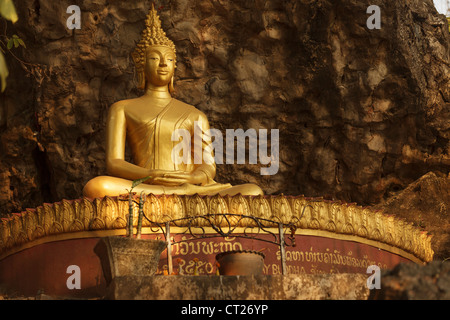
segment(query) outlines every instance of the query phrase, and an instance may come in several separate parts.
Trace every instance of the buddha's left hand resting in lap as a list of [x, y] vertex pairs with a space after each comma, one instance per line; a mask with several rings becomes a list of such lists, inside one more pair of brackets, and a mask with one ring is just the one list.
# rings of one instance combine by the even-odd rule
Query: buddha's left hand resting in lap
[[[259, 195], [264, 193], [256, 184], [246, 184], [234, 186], [227, 184], [221, 184], [214, 181], [216, 169], [212, 152], [207, 160], [208, 153], [203, 151], [212, 141], [208, 134], [209, 124], [205, 115], [193, 106], [184, 103], [171, 97], [176, 56], [174, 43], [167, 38], [161, 27], [161, 23], [153, 6], [146, 20], [146, 28], [133, 56], [136, 66], [140, 88], [145, 89], [144, 95], [138, 98], [120, 101], [110, 107], [107, 123], [106, 164], [108, 176], [100, 176], [88, 181], [83, 190], [84, 196], [91, 198], [124, 194], [131, 188], [132, 181], [146, 177], [151, 177], [132, 191], [159, 194], [169, 194], [234, 195], [240, 193], [244, 195]], [[172, 134], [178, 129], [186, 129], [191, 135], [191, 141], [201, 141], [203, 161], [194, 161], [195, 147], [192, 148], [189, 161], [175, 161], [171, 153], [179, 141], [172, 141]], [[127, 141], [133, 156], [134, 163], [126, 162], [125, 157], [125, 145]], [[193, 137], [200, 133], [201, 137]]]

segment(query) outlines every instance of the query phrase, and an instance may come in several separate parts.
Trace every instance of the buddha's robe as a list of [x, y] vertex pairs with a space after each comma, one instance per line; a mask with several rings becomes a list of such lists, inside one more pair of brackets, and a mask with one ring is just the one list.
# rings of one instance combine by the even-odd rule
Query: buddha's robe
[[[138, 123], [129, 123], [130, 119], [127, 120], [127, 141], [132, 152], [134, 161], [136, 165], [149, 169], [157, 169], [173, 171], [181, 171], [192, 172], [199, 169], [207, 175], [207, 182], [200, 186], [189, 184], [184, 184], [182, 189], [186, 189], [187, 193], [214, 194], [220, 191], [232, 187], [232, 184], [221, 184], [214, 181], [213, 178], [215, 176], [216, 168], [212, 152], [204, 152], [205, 148], [211, 145], [211, 136], [209, 132], [209, 123], [205, 115], [200, 111], [192, 106], [175, 99], [172, 99], [164, 109], [154, 118], [149, 121], [145, 121]], [[190, 141], [183, 141], [183, 139], [172, 141], [174, 132], [183, 128], [190, 136]], [[172, 153], [177, 146], [180, 151], [180, 156], [182, 156], [184, 151], [189, 150], [190, 154], [185, 155], [185, 161], [176, 161]], [[195, 142], [201, 142], [201, 150], [195, 151]], [[180, 143], [185, 144], [185, 149], [180, 148]]]

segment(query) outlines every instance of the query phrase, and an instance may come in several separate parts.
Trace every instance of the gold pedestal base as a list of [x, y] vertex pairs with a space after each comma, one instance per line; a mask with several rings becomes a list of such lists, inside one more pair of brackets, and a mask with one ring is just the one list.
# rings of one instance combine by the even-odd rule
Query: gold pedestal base
[[[220, 213], [230, 213], [254, 216], [286, 223], [293, 223], [297, 227], [296, 234], [312, 235], [364, 243], [401, 255], [417, 262], [428, 262], [432, 260], [431, 237], [427, 233], [399, 218], [353, 204], [301, 196], [286, 196], [282, 195], [272, 196], [205, 196], [155, 195], [149, 194], [144, 204], [144, 212], [150, 220], [161, 223], [175, 219], [191, 216]], [[42, 243], [61, 240], [125, 234], [129, 208], [127, 196], [90, 199], [65, 200], [52, 204], [45, 204], [35, 209], [29, 209], [19, 214], [13, 214], [8, 218], [0, 220], [0, 259], [19, 251]], [[144, 218], [142, 233], [154, 233], [148, 221]], [[134, 214], [134, 227], [138, 224], [138, 206], [135, 202], [133, 206]], [[245, 220], [242, 219], [240, 227], [244, 227]]]

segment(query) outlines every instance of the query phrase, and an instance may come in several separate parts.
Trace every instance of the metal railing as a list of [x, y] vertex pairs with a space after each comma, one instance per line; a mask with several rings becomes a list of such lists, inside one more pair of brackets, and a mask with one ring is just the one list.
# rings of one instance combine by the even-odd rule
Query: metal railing
[[[152, 232], [158, 232], [158, 228], [164, 234], [167, 244], [168, 271], [171, 275], [173, 271], [172, 254], [172, 245], [183, 242], [201, 239], [220, 237], [230, 237], [243, 238], [267, 242], [280, 246], [281, 267], [283, 276], [287, 274], [286, 257], [286, 252], [285, 248], [290, 246], [295, 247], [295, 232], [297, 228], [296, 223], [300, 217], [296, 217], [294, 221], [287, 223], [253, 216], [228, 213], [212, 214], [193, 216], [170, 220], [163, 223], [156, 222], [151, 220], [140, 210], [140, 220], [142, 216], [149, 222]], [[179, 234], [189, 234], [193, 238], [176, 241], [172, 241], [171, 236], [171, 225], [185, 230], [176, 233]], [[216, 233], [207, 233], [205, 228], [212, 228]], [[290, 233], [286, 238], [284, 230], [289, 230]], [[262, 238], [261, 235], [269, 236], [269, 239]], [[278, 229], [278, 232], [273, 232], [274, 227]]]

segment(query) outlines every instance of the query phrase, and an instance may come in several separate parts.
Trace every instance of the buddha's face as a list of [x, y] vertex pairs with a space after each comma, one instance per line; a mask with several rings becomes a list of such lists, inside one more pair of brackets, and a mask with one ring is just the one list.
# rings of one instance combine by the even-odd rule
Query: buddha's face
[[164, 46], [149, 46], [146, 52], [146, 59], [145, 70], [144, 70], [147, 82], [152, 85], [157, 87], [162, 86], [167, 86], [170, 82], [173, 76], [175, 67], [175, 55], [172, 49]]

